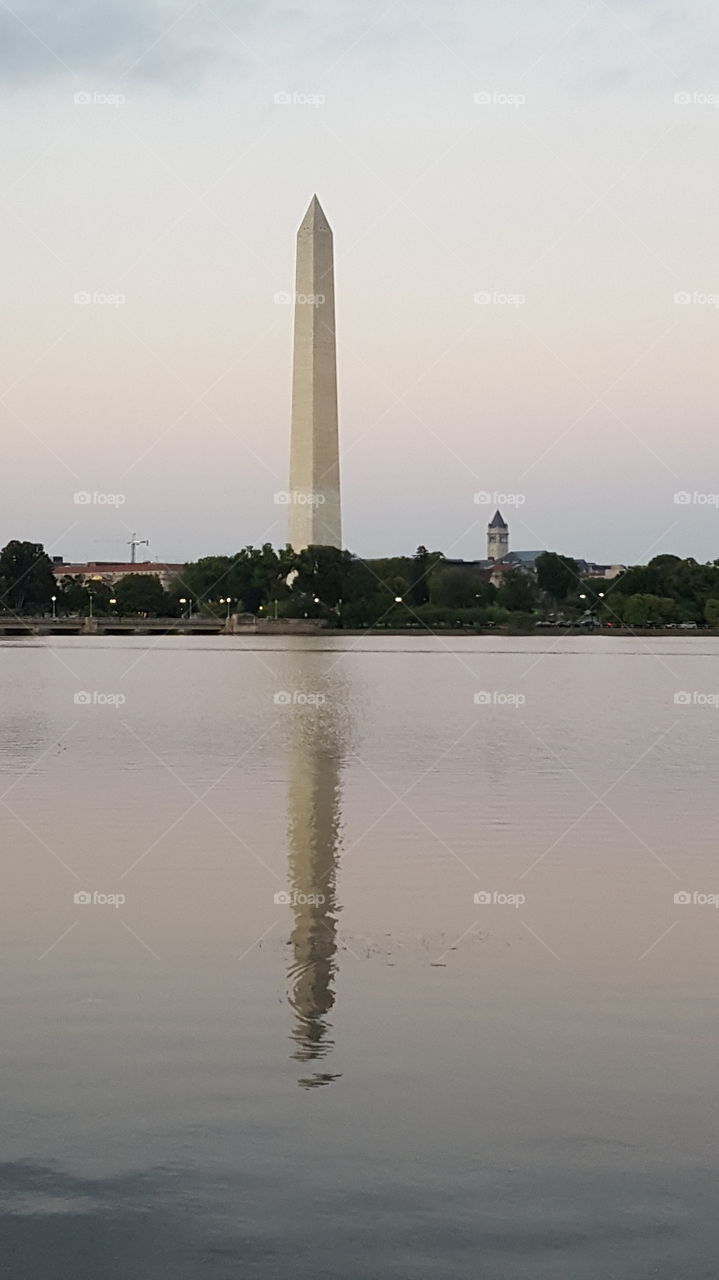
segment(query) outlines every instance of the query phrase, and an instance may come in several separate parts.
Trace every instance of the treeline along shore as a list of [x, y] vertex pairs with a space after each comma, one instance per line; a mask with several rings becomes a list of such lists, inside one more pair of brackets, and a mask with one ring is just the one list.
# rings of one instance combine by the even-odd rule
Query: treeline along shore
[[502, 573], [500, 583], [494, 583], [492, 569], [467, 562], [448, 561], [442, 553], [420, 546], [414, 555], [367, 559], [328, 547], [310, 547], [296, 554], [291, 548], [245, 547], [234, 555], [206, 557], [185, 565], [169, 582], [151, 563], [128, 565], [126, 573], [103, 574], [101, 563], [81, 574], [63, 572], [64, 566], [53, 562], [39, 543], [13, 540], [0, 551], [0, 620], [6, 632], [15, 619], [47, 619], [50, 632], [63, 620], [167, 620], [226, 630], [259, 626], [277, 632], [282, 624], [312, 622], [323, 630], [409, 632], [432, 630], [500, 631], [526, 633], [545, 629], [686, 631], [719, 629], [719, 560], [705, 563], [670, 555], [655, 556], [647, 565], [631, 566], [612, 579], [583, 577], [573, 558], [543, 552], [530, 568], [519, 566]]

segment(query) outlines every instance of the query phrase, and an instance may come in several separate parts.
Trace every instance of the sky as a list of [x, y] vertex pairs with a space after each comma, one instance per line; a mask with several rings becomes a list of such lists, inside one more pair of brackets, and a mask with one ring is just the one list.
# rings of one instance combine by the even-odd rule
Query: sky
[[4, 308], [0, 400], [4, 451], [0, 545], [14, 537], [38, 541], [67, 560], [126, 559], [132, 533], [150, 542], [138, 556], [178, 562], [286, 539], [286, 510], [274, 497], [287, 488], [291, 375], [294, 244], [297, 227], [315, 191], [334, 230], [344, 537], [348, 548], [364, 556], [411, 553], [419, 543], [470, 560], [485, 555], [486, 525], [499, 504], [509, 522], [512, 549], [546, 548], [608, 563], [638, 563], [664, 552], [719, 558], [718, 382], [719, 264], [717, 249], [719, 86], [715, 55], [719, 24], [715, 0], [544, 0], [454, 0], [298, 0], [294, 3], [164, 0], [0, 0], [0, 234]]

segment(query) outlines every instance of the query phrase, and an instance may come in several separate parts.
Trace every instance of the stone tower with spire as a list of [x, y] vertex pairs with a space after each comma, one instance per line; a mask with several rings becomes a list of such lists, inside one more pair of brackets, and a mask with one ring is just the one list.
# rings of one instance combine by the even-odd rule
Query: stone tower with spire
[[315, 194], [298, 230], [297, 244], [289, 498], [288, 542], [297, 552], [311, 545], [342, 547], [341, 532], [333, 249], [332, 230]]
[[488, 526], [487, 535], [487, 558], [496, 562], [501, 561], [509, 552], [509, 528], [498, 509]]

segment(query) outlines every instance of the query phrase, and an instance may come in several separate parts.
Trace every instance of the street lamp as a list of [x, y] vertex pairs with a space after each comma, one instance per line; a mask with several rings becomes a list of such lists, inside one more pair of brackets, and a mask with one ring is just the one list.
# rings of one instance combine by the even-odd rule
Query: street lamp
[[230, 609], [232, 602], [232, 597], [227, 597], [225, 598], [220, 598], [219, 601], [220, 605], [225, 604], [227, 605], [227, 612], [226, 616], [228, 622], [230, 618]]
[[188, 618], [191, 619], [192, 615], [192, 599], [183, 597], [179, 599], [179, 603], [183, 606], [183, 611], [185, 604], [189, 606], [188, 614]]
[[56, 611], [56, 604], [57, 598], [54, 594], [51, 598], [52, 608], [52, 616], [55, 620], [57, 616]]
[[94, 596], [92, 590], [91, 592], [88, 587], [89, 605], [89, 617], [92, 618], [93, 616], [93, 606]]
[[399, 604], [403, 603], [403, 597], [399, 596], [395, 596], [394, 601], [396, 602], [395, 603]]

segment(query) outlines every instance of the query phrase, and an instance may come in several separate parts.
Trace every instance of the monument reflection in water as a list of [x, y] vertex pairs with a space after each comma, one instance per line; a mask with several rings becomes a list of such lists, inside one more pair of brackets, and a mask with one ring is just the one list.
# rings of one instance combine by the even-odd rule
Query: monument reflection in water
[[[297, 705], [288, 710], [293, 719], [290, 746], [288, 805], [289, 885], [294, 919], [290, 942], [292, 950], [289, 971], [289, 1001], [297, 1017], [291, 1035], [295, 1046], [292, 1057], [302, 1063], [320, 1062], [335, 1048], [329, 1016], [335, 1003], [338, 939], [337, 873], [341, 835], [341, 786], [342, 744], [339, 726], [343, 715], [337, 704], [337, 686], [323, 692], [324, 703]], [[315, 1072], [298, 1080], [301, 1087], [310, 1088], [330, 1083], [336, 1076], [328, 1072]]]

